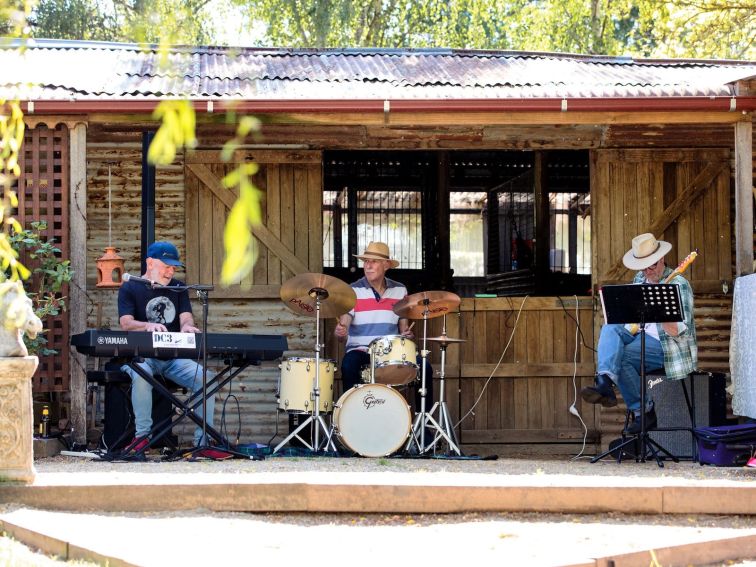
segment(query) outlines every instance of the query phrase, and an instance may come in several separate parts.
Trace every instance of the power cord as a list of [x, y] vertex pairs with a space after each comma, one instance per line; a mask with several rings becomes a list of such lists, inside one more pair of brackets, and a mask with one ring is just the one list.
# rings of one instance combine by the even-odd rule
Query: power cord
[[586, 343], [585, 338], [580, 327], [578, 316], [577, 301], [577, 295], [574, 296], [576, 303], [576, 315], [574, 316], [568, 311], [561, 297], [557, 295], [557, 299], [558, 299], [566, 315], [575, 321], [581, 340], [582, 345], [586, 348], [596, 353], [596, 349], [593, 346]]
[[523, 299], [515, 320], [510, 337], [496, 365], [484, 384], [479, 395], [469, 410], [454, 424], [453, 428], [455, 429], [469, 416], [474, 414], [474, 410], [484, 395], [488, 385], [496, 372], [511, 344], [519, 321], [522, 310], [529, 296], [526, 295]]
[[[577, 358], [578, 350], [580, 345], [579, 341], [579, 337], [583, 337], [579, 322], [578, 299], [575, 294], [575, 315], [574, 319], [576, 323], [575, 344], [573, 359], [573, 374], [572, 378], [573, 392], [573, 403], [568, 407], [569, 413], [578, 418], [582, 426], [584, 431], [581, 450], [578, 454], [571, 458], [572, 461], [579, 459], [584, 453], [586, 446], [588, 429], [576, 406], [577, 400], [577, 386], [576, 382], [577, 368]], [[565, 307], [560, 297], [563, 308]], [[565, 312], [567, 313], [566, 307]]]

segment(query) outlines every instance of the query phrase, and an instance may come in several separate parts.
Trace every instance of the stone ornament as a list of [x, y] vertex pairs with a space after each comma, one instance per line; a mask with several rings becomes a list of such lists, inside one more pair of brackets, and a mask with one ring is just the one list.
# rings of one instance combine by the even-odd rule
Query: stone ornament
[[23, 339], [23, 333], [33, 339], [43, 328], [42, 322], [35, 313], [31, 299], [26, 294], [21, 283], [17, 281], [5, 281], [0, 284], [0, 357], [23, 357], [28, 356], [28, 351]]

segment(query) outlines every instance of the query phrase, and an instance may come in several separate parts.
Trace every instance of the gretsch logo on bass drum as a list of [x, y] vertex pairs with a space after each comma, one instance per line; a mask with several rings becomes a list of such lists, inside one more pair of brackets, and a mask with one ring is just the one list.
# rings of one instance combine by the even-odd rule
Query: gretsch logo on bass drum
[[372, 391], [369, 390], [363, 398], [363, 404], [368, 410], [376, 406], [382, 405], [386, 403], [386, 398], [378, 398], [374, 395]]

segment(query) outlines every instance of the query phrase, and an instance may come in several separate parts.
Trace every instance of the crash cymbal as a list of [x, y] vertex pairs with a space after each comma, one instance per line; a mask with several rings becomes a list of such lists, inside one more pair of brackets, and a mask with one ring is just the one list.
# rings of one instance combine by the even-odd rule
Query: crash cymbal
[[356, 302], [356, 296], [353, 288], [340, 279], [321, 273], [303, 273], [289, 279], [281, 286], [280, 297], [287, 307], [296, 313], [316, 317], [316, 299], [320, 297], [320, 314], [322, 318], [339, 316], [351, 310]]
[[460, 297], [453, 293], [442, 291], [428, 291], [409, 295], [395, 304], [393, 311], [401, 317], [411, 319], [422, 319], [427, 309], [427, 319], [438, 317], [450, 312], [458, 307], [460, 303]]
[[466, 339], [461, 339], [449, 337], [446, 335], [442, 335], [437, 337], [430, 337], [425, 340], [438, 343], [442, 346], [446, 346], [449, 344], [453, 344], [466, 342]]

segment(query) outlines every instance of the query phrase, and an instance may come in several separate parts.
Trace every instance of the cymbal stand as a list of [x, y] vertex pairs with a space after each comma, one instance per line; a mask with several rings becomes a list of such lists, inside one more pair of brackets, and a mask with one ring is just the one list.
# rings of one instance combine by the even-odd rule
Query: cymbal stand
[[423, 317], [423, 342], [420, 354], [422, 359], [421, 385], [420, 392], [420, 411], [415, 418], [410, 437], [405, 447], [405, 451], [409, 451], [413, 444], [417, 447], [417, 454], [421, 455], [429, 449], [425, 444], [425, 430], [429, 423], [437, 430], [440, 430], [440, 426], [426, 410], [426, 397], [427, 393], [426, 382], [426, 360], [429, 353], [427, 349], [427, 323], [429, 311], [428, 307], [430, 300], [426, 298], [421, 301], [424, 306]]
[[[320, 342], [320, 320], [321, 302], [329, 297], [329, 292], [323, 288], [316, 287], [309, 290], [310, 297], [315, 299], [316, 309], [316, 332], [315, 355], [315, 381], [313, 390], [314, 406], [314, 411], [292, 432], [273, 449], [273, 454], [294, 438], [298, 439], [309, 449], [314, 452], [321, 450], [320, 443], [320, 432], [322, 427], [325, 443], [323, 449], [336, 451], [335, 445], [331, 438], [330, 431], [320, 413], [320, 353], [323, 346]], [[314, 422], [312, 444], [298, 435], [310, 423]]]
[[[436, 433], [433, 440], [427, 448], [427, 450], [431, 450], [443, 439], [448, 444], [449, 450], [455, 452], [458, 456], [462, 456], [451, 419], [449, 413], [447, 404], [445, 400], [445, 369], [446, 351], [448, 344], [440, 342], [441, 355], [440, 378], [439, 382], [440, 386], [439, 399], [433, 406], [428, 415], [432, 417], [438, 409], [438, 424], [436, 427]], [[442, 337], [446, 337], [446, 315], [444, 315]]]

